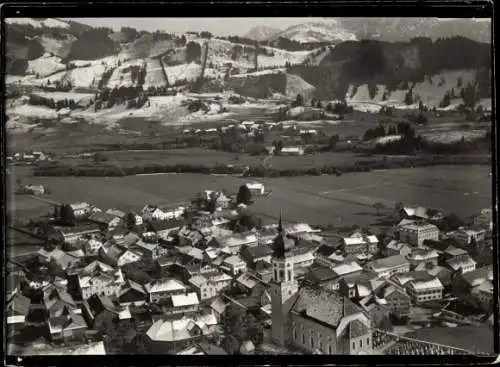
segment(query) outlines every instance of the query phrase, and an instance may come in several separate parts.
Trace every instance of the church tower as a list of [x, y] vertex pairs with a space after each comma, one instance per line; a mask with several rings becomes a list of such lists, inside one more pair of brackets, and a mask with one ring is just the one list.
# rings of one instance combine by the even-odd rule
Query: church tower
[[298, 284], [295, 278], [292, 258], [287, 256], [286, 247], [292, 240], [287, 237], [283, 229], [281, 211], [280, 214], [278, 230], [278, 234], [273, 243], [273, 251], [272, 264], [273, 272], [271, 285], [270, 289], [271, 293], [272, 317], [272, 326], [271, 333], [273, 342], [281, 346], [285, 346], [287, 342], [288, 336], [287, 326], [288, 320], [288, 309], [285, 305], [287, 301], [297, 293], [298, 289]]

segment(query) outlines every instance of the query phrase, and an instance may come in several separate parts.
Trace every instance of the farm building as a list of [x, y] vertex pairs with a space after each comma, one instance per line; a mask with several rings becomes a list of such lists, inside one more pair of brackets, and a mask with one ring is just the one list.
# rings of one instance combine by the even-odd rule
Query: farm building
[[261, 183], [255, 182], [251, 182], [253, 183], [247, 183], [246, 185], [247, 187], [250, 191], [252, 195], [263, 195], [265, 191], [264, 189], [264, 185]]
[[281, 155], [287, 155], [300, 156], [304, 155], [304, 148], [300, 146], [295, 146], [297, 147], [283, 147], [280, 152]]

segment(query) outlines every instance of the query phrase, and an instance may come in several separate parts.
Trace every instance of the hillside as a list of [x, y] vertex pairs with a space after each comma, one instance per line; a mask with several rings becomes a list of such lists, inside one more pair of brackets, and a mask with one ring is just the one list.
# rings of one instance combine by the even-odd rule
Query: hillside
[[[403, 97], [413, 84], [422, 84], [427, 80], [433, 90], [433, 99], [440, 98], [450, 89], [445, 90], [443, 86], [447, 81], [441, 81], [441, 76], [449, 72], [467, 70], [475, 74], [474, 80], [478, 82], [477, 88], [481, 99], [491, 96], [489, 74], [491, 54], [489, 45], [475, 42], [460, 36], [449, 39], [433, 41], [422, 38], [406, 42], [390, 43], [377, 41], [345, 42], [330, 50], [328, 54], [321, 59], [318, 66], [301, 65], [288, 68], [289, 73], [299, 75], [307, 82], [317, 88], [316, 97], [324, 99], [343, 99], [348, 93], [350, 88], [356, 88], [362, 85], [367, 85], [372, 99], [378, 94], [377, 86], [383, 85], [389, 93], [401, 89]], [[455, 80], [455, 92], [458, 97], [461, 88], [465, 87], [470, 77], [463, 75], [462, 86]], [[439, 76], [436, 80], [432, 81], [434, 76]], [[414, 93], [417, 94], [417, 85]]]
[[281, 30], [277, 28], [265, 26], [261, 25], [262, 26], [257, 26], [253, 28], [247, 33], [246, 33], [244, 37], [258, 41], [262, 41], [267, 40], [274, 37], [279, 34]]

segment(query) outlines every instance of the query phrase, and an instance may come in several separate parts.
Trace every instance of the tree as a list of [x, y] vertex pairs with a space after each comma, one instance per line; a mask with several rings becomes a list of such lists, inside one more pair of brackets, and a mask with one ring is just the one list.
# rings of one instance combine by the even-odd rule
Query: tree
[[135, 214], [131, 212], [129, 212], [128, 214], [127, 212], [125, 219], [125, 223], [126, 227], [130, 230], [135, 227], [136, 223], [135, 216]]
[[196, 61], [196, 60], [200, 59], [201, 55], [201, 48], [200, 44], [192, 41], [190, 41], [186, 46], [186, 62]]
[[477, 241], [475, 237], [473, 236], [471, 239], [470, 245], [471, 251], [471, 255], [475, 257], [476, 256], [478, 255], [478, 249], [479, 249]]
[[304, 102], [304, 99], [302, 95], [301, 94], [297, 94], [296, 101], [295, 100], [296, 106], [303, 106]]
[[61, 207], [60, 211], [61, 215], [61, 221], [67, 225], [70, 226], [75, 226], [76, 223], [76, 219], [73, 210], [69, 204], [63, 204]]
[[385, 205], [383, 203], [379, 202], [375, 202], [373, 205], [373, 206], [376, 210], [378, 216], [380, 214], [380, 210], [384, 209], [385, 207]]
[[329, 141], [329, 148], [330, 150], [334, 150], [339, 140], [339, 135], [337, 134], [333, 135], [332, 135]]
[[404, 101], [406, 105], [412, 105], [414, 101], [413, 99], [412, 90], [411, 88], [405, 95], [405, 97]]
[[251, 196], [252, 196], [250, 191], [246, 185], [241, 185], [238, 192], [237, 197], [237, 204], [244, 203], [242, 204], [249, 205], [251, 202]]
[[279, 154], [284, 146], [284, 144], [283, 140], [279, 139], [281, 140], [277, 140], [273, 141], [273, 145], [275, 148], [275, 153]]
[[222, 341], [221, 346], [228, 354], [232, 355], [237, 354], [239, 353], [240, 343], [233, 335], [227, 335]]
[[95, 164], [104, 162], [108, 160], [108, 157], [102, 153], [100, 152], [98, 152], [94, 154], [94, 162], [97, 163]]

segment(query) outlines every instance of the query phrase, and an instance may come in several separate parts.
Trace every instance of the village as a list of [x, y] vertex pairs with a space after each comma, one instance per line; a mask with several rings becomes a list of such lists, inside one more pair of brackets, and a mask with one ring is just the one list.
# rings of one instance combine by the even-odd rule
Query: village
[[[483, 255], [492, 252], [492, 209], [484, 209], [469, 222], [438, 210], [399, 203], [391, 212], [389, 229], [372, 232], [362, 228], [347, 230], [326, 228], [306, 223], [292, 223], [276, 207], [276, 223], [266, 226], [252, 211], [252, 203], [266, 199], [268, 193], [261, 182], [249, 182], [239, 187], [235, 195], [222, 191], [205, 190], [186, 203], [175, 203], [166, 207], [149, 203], [136, 212], [125, 212], [115, 208], [99, 208], [87, 202], [56, 205], [47, 217], [29, 220], [8, 229], [7, 240], [10, 247], [29, 242], [40, 247], [38, 251], [18, 257], [9, 257], [6, 270], [7, 326], [10, 354], [162, 354], [195, 355], [308, 353], [323, 354], [488, 354], [487, 346], [469, 342], [493, 325], [493, 260]], [[461, 328], [468, 330], [461, 343], [445, 335]]]

